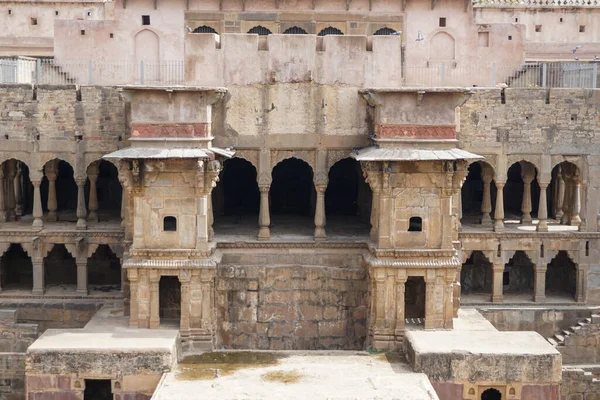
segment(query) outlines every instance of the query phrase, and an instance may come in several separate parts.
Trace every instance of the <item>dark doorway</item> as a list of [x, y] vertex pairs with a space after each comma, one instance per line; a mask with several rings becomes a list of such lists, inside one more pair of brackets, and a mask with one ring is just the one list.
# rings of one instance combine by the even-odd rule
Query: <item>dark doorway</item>
[[502, 398], [501, 392], [495, 389], [491, 388], [486, 390], [482, 393], [481, 400], [501, 400]]
[[463, 265], [461, 271], [461, 276], [460, 280], [462, 293], [466, 294], [473, 293], [492, 293], [493, 275], [492, 263], [479, 251], [475, 251]]
[[522, 176], [523, 168], [533, 171], [533, 179], [530, 186], [531, 208], [531, 215], [536, 217], [538, 212], [540, 189], [537, 180], [537, 170], [532, 164], [523, 161], [515, 163], [510, 167], [507, 173], [507, 181], [504, 190], [504, 204], [506, 219], [520, 217], [523, 215], [522, 208], [522, 204], [524, 192], [524, 182]]
[[77, 209], [77, 203], [78, 189], [74, 177], [74, 170], [70, 164], [62, 160], [55, 160], [48, 162], [44, 168], [44, 177], [41, 184], [41, 192], [42, 204], [44, 211], [47, 211], [49, 186], [47, 175], [49, 170], [51, 170], [50, 163], [57, 163], [55, 184], [56, 190], [57, 211], [73, 211]]
[[426, 287], [424, 277], [408, 277], [405, 286], [405, 318], [422, 319], [424, 320], [425, 316]]
[[271, 204], [270, 210], [272, 214], [281, 214], [303, 216], [312, 216], [314, 212], [314, 203], [313, 199], [316, 199], [316, 194], [313, 182], [313, 172], [311, 168], [305, 161], [294, 158], [290, 158], [282, 161], [273, 168], [272, 177], [272, 182], [270, 190]]
[[534, 284], [534, 269], [532, 263], [526, 254], [522, 251], [517, 251], [515, 254], [505, 266], [505, 270], [503, 276], [503, 289], [504, 293], [522, 294], [527, 293], [533, 294]]
[[105, 292], [116, 291], [120, 291], [121, 281], [121, 267], [119, 258], [115, 255], [108, 245], [100, 245], [88, 260], [88, 284], [93, 285], [92, 290], [97, 290]]
[[11, 289], [24, 289], [31, 290], [33, 283], [33, 268], [31, 260], [20, 244], [11, 244], [9, 248], [0, 259], [0, 282], [2, 290]]
[[120, 219], [121, 214], [122, 192], [122, 187], [118, 179], [118, 171], [115, 165], [105, 160], [100, 160], [96, 164], [92, 164], [88, 169], [88, 179], [86, 182], [85, 189], [86, 205], [90, 206], [89, 198], [90, 184], [89, 177], [97, 173], [96, 182], [97, 210], [98, 220], [101, 221]]
[[161, 320], [161, 324], [175, 325], [179, 325], [181, 314], [181, 285], [177, 276], [161, 276], [159, 284], [159, 316]]
[[85, 379], [84, 400], [111, 400], [113, 399], [111, 383], [111, 380], [107, 380]]
[[258, 216], [260, 200], [260, 195], [257, 180], [257, 173], [256, 169], [249, 161], [239, 158], [233, 158], [225, 161], [223, 170], [216, 188], [213, 191], [213, 208], [215, 216], [215, 222], [217, 222], [219, 216], [230, 216], [241, 217], [247, 215]]
[[546, 279], [546, 295], [553, 294], [567, 294], [574, 298], [576, 293], [576, 280], [577, 272], [576, 265], [569, 257], [566, 251], [559, 251], [557, 255], [547, 266]]
[[56, 244], [44, 259], [44, 269], [45, 285], [69, 285], [77, 283], [77, 268], [75, 258], [69, 253], [64, 244]]

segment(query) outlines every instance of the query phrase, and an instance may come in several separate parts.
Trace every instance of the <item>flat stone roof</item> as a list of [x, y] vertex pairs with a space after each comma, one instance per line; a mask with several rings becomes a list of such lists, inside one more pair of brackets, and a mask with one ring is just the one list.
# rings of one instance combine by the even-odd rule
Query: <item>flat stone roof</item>
[[[248, 358], [248, 353], [270, 355], [278, 360], [268, 365], [246, 366], [233, 372], [224, 371], [219, 373], [208, 367], [220, 367], [207, 364], [205, 371], [193, 370], [194, 366], [185, 364], [185, 360], [173, 371], [166, 374], [154, 393], [153, 400], [188, 400], [197, 399], [200, 393], [203, 399], [271, 399], [276, 400], [287, 399], [376, 399], [435, 400], [439, 399], [427, 377], [423, 374], [413, 372], [403, 358], [397, 360], [384, 354], [374, 355], [363, 352], [336, 351], [252, 352], [246, 351], [242, 358]], [[216, 353], [235, 353], [229, 351]], [[204, 372], [211, 372], [208, 377]]]
[[410, 341], [413, 348], [420, 353], [460, 352], [464, 353], [498, 355], [521, 355], [525, 354], [536, 355], [560, 355], [559, 351], [557, 350], [539, 334], [535, 332], [521, 331], [517, 332], [497, 331], [410, 331], [406, 333], [406, 338]]

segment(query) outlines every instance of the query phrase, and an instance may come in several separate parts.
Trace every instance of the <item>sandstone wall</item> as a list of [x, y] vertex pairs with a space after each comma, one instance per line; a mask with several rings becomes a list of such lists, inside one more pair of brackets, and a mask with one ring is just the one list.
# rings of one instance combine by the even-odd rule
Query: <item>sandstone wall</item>
[[561, 390], [561, 400], [597, 400], [600, 396], [600, 380], [597, 379], [598, 371], [588, 371], [578, 368], [563, 368]]
[[0, 303], [0, 308], [16, 310], [16, 317], [19, 322], [30, 324], [37, 324], [40, 333], [52, 328], [64, 329], [71, 328], [83, 328], [87, 323], [102, 306], [102, 302], [75, 301], [70, 303], [63, 300], [49, 300], [45, 302], [41, 302], [3, 299]]
[[216, 280], [218, 324], [217, 347], [269, 349], [330, 349], [363, 350], [367, 332], [368, 282], [366, 269], [351, 267], [299, 266], [230, 266], [220, 266]]
[[563, 359], [563, 364], [592, 364], [600, 362], [600, 323], [594, 315], [590, 324], [586, 324], [569, 335], [565, 337], [564, 346], [555, 347], [561, 352]]

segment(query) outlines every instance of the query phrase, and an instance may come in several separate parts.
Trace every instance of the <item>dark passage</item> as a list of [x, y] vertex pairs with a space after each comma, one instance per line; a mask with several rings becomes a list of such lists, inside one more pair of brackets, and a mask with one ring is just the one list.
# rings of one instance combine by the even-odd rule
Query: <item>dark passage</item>
[[500, 392], [495, 389], [491, 388], [486, 390], [482, 393], [481, 400], [501, 400], [502, 397]]
[[177, 276], [164, 276], [160, 278], [159, 287], [159, 315], [162, 323], [179, 323], [181, 312], [181, 285]]
[[405, 318], [425, 318], [425, 282], [423, 277], [408, 277], [405, 286]]
[[113, 398], [111, 390], [111, 380], [104, 380], [86, 379], [85, 382], [84, 400], [112, 400]]

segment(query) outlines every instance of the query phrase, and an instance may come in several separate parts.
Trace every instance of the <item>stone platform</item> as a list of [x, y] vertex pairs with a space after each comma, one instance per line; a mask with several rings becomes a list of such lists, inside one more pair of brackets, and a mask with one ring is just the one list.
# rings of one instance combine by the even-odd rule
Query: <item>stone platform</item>
[[200, 392], [203, 399], [353, 399], [438, 400], [437, 396], [427, 377], [421, 373], [413, 373], [402, 356], [393, 356], [381, 354], [373, 355], [363, 352], [335, 351], [285, 351], [271, 352], [249, 351], [225, 351], [204, 354], [181, 362], [175, 371], [167, 373], [157, 388], [153, 400], [186, 400], [197, 399]]
[[415, 372], [425, 373], [429, 377], [441, 400], [458, 398], [479, 399], [484, 390], [493, 388], [503, 394], [502, 399], [511, 394], [511, 399], [539, 399], [554, 400], [559, 398], [559, 387], [561, 380], [561, 357], [558, 351], [536, 332], [513, 332], [486, 330], [454, 331], [410, 331], [406, 333], [407, 356]]

